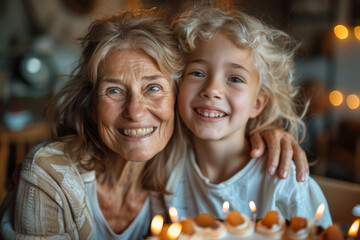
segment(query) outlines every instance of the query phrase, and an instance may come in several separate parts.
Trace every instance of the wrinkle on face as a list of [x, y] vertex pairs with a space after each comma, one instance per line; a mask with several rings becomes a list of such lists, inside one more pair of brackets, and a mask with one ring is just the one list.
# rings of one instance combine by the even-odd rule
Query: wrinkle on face
[[[164, 148], [172, 135], [174, 127], [174, 115], [175, 93], [173, 80], [161, 72], [154, 60], [145, 53], [139, 50], [126, 49], [116, 51], [108, 55], [101, 65], [101, 70], [100, 81], [98, 89], [98, 99], [97, 116], [100, 136], [106, 145], [124, 159], [134, 161], [141, 161], [148, 160]], [[154, 132], [147, 137], [137, 139], [121, 134], [124, 129], [149, 128], [154, 127]]]

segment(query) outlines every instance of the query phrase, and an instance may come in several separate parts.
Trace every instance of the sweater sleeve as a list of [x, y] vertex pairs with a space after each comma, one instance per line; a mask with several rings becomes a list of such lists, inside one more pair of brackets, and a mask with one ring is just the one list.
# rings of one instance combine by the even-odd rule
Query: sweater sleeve
[[78, 171], [65, 159], [63, 155], [48, 151], [40, 150], [33, 154], [29, 154], [23, 163], [18, 187], [13, 201], [1, 217], [2, 224], [1, 229], [1, 233], [5, 239], [87, 239], [94, 236], [92, 218], [87, 202], [86, 193]]

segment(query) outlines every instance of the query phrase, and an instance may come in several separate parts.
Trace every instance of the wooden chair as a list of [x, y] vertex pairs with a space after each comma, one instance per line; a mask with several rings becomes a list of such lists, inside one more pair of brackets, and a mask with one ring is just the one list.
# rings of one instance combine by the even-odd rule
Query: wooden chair
[[356, 217], [352, 215], [352, 209], [358, 204], [360, 204], [360, 184], [324, 177], [323, 176], [311, 175], [320, 186], [327, 200], [330, 209], [329, 209], [332, 216], [334, 222], [340, 222], [345, 223], [350, 225], [356, 218]]
[[10, 158], [11, 146], [14, 146], [15, 150], [15, 163], [16, 165], [22, 162], [27, 152], [34, 146], [42, 141], [50, 140], [50, 131], [48, 125], [44, 123], [36, 123], [31, 125], [20, 131], [12, 131], [5, 129], [0, 129], [0, 203], [7, 192], [5, 187], [7, 176], [7, 172]]

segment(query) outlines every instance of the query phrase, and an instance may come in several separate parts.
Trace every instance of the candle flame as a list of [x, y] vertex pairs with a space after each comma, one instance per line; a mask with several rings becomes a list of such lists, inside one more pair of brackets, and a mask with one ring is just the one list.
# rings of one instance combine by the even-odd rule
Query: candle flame
[[170, 240], [174, 240], [177, 239], [180, 234], [182, 230], [182, 225], [179, 223], [172, 223], [169, 228], [167, 232], [167, 236]]
[[254, 202], [255, 201], [250, 201], [249, 203], [249, 207], [252, 213], [256, 212], [256, 206]]
[[318, 208], [315, 215], [315, 220], [318, 220], [316, 221], [320, 220], [324, 212], [325, 208], [325, 204], [323, 203], [321, 203]]
[[177, 211], [175, 207], [170, 207], [169, 209], [169, 213], [171, 220], [173, 223], [178, 222], [178, 215]]
[[151, 232], [155, 235], [159, 235], [162, 229], [164, 221], [162, 216], [161, 215], [157, 215], [152, 219], [151, 226]]
[[350, 228], [348, 232], [348, 236], [351, 237], [356, 237], [358, 233], [360, 221], [360, 219], [358, 219], [354, 221]]
[[228, 201], [225, 201], [223, 204], [223, 210], [222, 208], [223, 213], [227, 213], [229, 211], [230, 205]]

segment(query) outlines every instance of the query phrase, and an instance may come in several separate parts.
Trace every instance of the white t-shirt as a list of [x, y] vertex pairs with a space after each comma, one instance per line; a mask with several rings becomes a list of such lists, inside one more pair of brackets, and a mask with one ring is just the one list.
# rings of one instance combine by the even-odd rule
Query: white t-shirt
[[92, 213], [94, 219], [94, 223], [96, 235], [97, 239], [108, 239], [125, 240], [129, 239], [134, 240], [143, 240], [150, 228], [151, 217], [150, 202], [150, 197], [148, 196], [145, 201], [139, 213], [134, 220], [123, 233], [119, 234], [114, 233], [109, 226], [107, 222], [100, 209], [96, 192], [96, 181], [89, 182], [85, 182], [85, 186], [88, 198], [90, 202], [90, 209]]
[[257, 208], [257, 219], [262, 218], [270, 210], [278, 210], [281, 215], [286, 219], [290, 219], [295, 216], [301, 216], [313, 220], [317, 209], [321, 203], [325, 203], [325, 211], [321, 219], [318, 223], [324, 227], [333, 223], [330, 214], [327, 202], [318, 184], [311, 177], [307, 177], [306, 182], [297, 182], [296, 177], [295, 166], [292, 162], [291, 170], [287, 179], [283, 180], [276, 176], [269, 175], [266, 171], [266, 159], [253, 159], [240, 171], [226, 181], [218, 184], [212, 184], [207, 178], [203, 176], [196, 162], [193, 152], [189, 150], [184, 158], [174, 170], [167, 185], [169, 191], [174, 194], [164, 196], [166, 209], [173, 206], [177, 209], [179, 218], [195, 218], [198, 214], [206, 212], [210, 213], [216, 218], [223, 219], [222, 205], [224, 201], [229, 201], [230, 205], [230, 211], [237, 210], [249, 216], [252, 214], [249, 208], [249, 201], [254, 201]]

